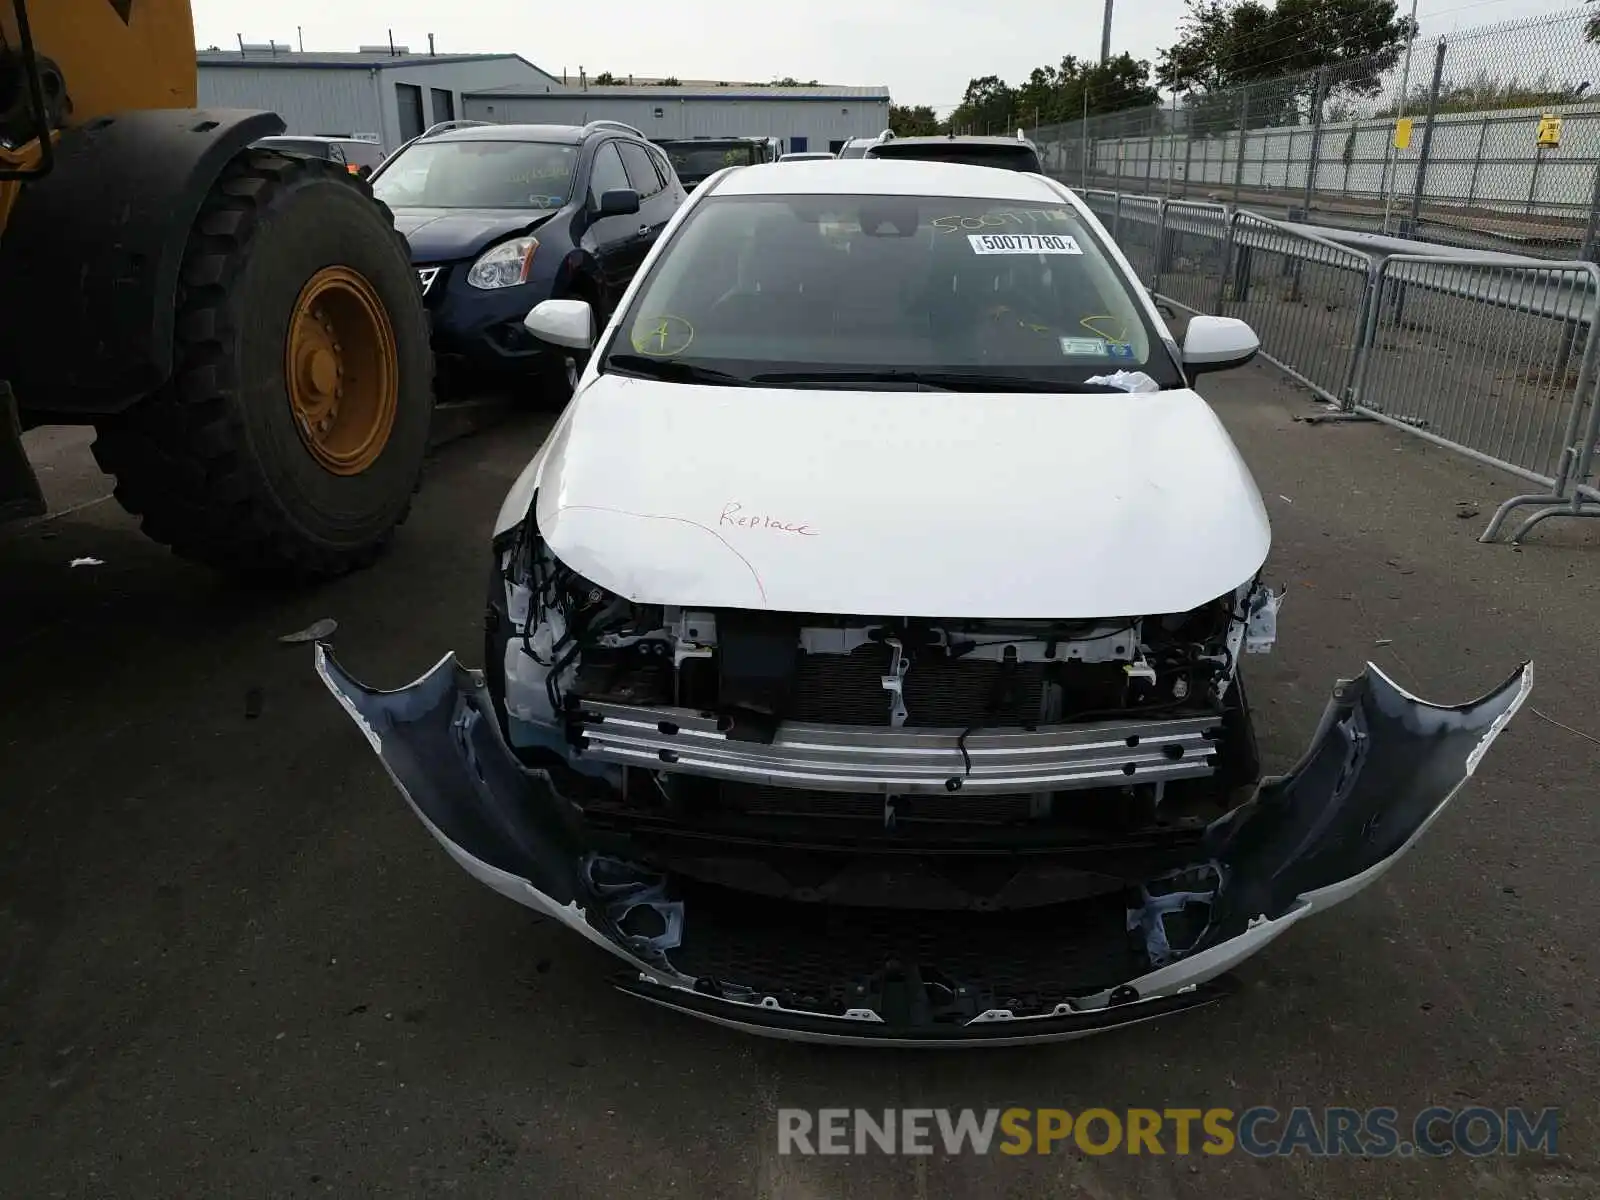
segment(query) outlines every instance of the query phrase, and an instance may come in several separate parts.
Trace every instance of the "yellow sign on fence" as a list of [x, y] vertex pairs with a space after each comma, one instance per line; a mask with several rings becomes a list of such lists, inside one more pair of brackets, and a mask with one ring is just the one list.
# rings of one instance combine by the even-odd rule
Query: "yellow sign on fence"
[[1559, 148], [1561, 139], [1562, 121], [1562, 116], [1545, 114], [1540, 118], [1537, 130], [1536, 141], [1537, 147], [1541, 149], [1552, 148]]
[[1407, 117], [1396, 120], [1393, 141], [1394, 149], [1403, 150], [1409, 147], [1411, 137], [1413, 122], [1412, 118]]

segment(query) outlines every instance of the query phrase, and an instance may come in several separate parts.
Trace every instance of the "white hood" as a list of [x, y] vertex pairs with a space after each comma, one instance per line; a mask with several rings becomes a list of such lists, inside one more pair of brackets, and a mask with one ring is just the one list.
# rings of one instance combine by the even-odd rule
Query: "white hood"
[[1270, 545], [1269, 523], [1251, 475], [1211, 408], [1193, 391], [1105, 395], [994, 394], [768, 389], [682, 385], [605, 375], [581, 392], [507, 498], [497, 532], [520, 521], [536, 488], [538, 526], [552, 554], [594, 583], [641, 603], [877, 616], [1070, 619], [1187, 611], [1232, 590], [1258, 572]]

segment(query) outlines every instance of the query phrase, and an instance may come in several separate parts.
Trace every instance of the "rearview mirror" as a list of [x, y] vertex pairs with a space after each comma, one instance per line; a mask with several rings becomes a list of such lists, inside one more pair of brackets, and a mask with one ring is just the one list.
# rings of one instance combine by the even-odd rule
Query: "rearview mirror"
[[532, 309], [524, 319], [524, 327], [538, 340], [561, 347], [582, 351], [591, 350], [594, 340], [592, 307], [585, 301], [568, 299], [552, 299], [543, 301]]
[[1197, 315], [1190, 319], [1185, 335], [1182, 354], [1183, 365], [1190, 376], [1235, 368], [1244, 365], [1253, 359], [1260, 349], [1260, 340], [1247, 323], [1239, 319], [1219, 316]]
[[612, 189], [603, 193], [600, 198], [599, 215], [603, 217], [634, 214], [640, 212], [640, 198], [638, 192], [632, 189]]

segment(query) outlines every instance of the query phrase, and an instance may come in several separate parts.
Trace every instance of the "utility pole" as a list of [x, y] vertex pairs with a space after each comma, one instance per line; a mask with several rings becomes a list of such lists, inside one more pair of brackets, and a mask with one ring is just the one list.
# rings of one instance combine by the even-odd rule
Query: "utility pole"
[[1103, 67], [1109, 59], [1110, 51], [1112, 21], [1114, 0], [1105, 0], [1100, 58], [1100, 63]]
[[[1382, 230], [1384, 236], [1388, 234], [1394, 184], [1399, 164], [1393, 144], [1394, 139], [1392, 130], [1385, 155], [1384, 172], [1387, 178], [1382, 181], [1381, 188], [1384, 194], [1384, 206]], [[1405, 115], [1413, 46], [1416, 38], [1417, 28], [1417, 0], [1412, 0], [1410, 14], [1410, 36], [1408, 40], [1400, 87], [1400, 96], [1395, 120], [1397, 124]], [[1392, 160], [1393, 166], [1392, 173], [1389, 166]]]

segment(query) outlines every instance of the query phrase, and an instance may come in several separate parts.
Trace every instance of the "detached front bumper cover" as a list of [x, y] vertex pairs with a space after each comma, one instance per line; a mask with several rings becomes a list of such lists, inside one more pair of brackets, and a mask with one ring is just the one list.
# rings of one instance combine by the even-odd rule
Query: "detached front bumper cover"
[[[878, 998], [843, 1011], [808, 1011], [736, 984], [694, 978], [673, 967], [671, 953], [694, 926], [695, 913], [669, 897], [666, 880], [597, 853], [586, 842], [580, 807], [560, 793], [548, 773], [524, 767], [506, 745], [483, 677], [447, 656], [416, 683], [394, 692], [373, 691], [349, 677], [320, 643], [316, 648], [316, 670], [362, 732], [421, 821], [465, 871], [502, 894], [567, 925], [626, 964], [617, 986], [639, 997], [728, 1026], [775, 1036], [859, 1044], [1025, 1043], [1077, 1037], [1214, 1001], [1231, 991], [1228, 972], [1305, 917], [1360, 892], [1393, 865], [1444, 810], [1530, 692], [1533, 668], [1526, 663], [1487, 696], [1462, 706], [1439, 706], [1411, 696], [1370, 663], [1362, 676], [1336, 684], [1309, 750], [1288, 774], [1263, 782], [1254, 797], [1208, 827], [1200, 860], [1178, 878], [1150, 880], [1128, 917], [1129, 933], [1142, 939], [1147, 970], [1115, 987], [1061, 996], [1051, 1006], [1022, 1015], [1000, 1006], [958, 1016], [934, 1011], [920, 995], [916, 963], [895, 982], [896, 1003]], [[1166, 914], [1196, 906], [1206, 914], [1202, 929], [1176, 948], [1168, 941]]]

